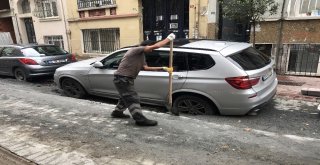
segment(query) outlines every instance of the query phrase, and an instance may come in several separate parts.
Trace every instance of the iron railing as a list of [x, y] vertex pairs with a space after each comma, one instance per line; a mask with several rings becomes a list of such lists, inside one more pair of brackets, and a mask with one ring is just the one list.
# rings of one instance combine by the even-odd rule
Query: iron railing
[[278, 61], [276, 65], [276, 70], [278, 74], [296, 75], [307, 76], [319, 76], [320, 74], [320, 73], [317, 73], [319, 63], [320, 51], [320, 44], [284, 44], [280, 49], [279, 54]]
[[114, 5], [116, 4], [116, 0], [78, 0], [78, 9], [88, 8], [99, 7]]
[[84, 52], [85, 53], [99, 53], [106, 54], [114, 51], [119, 49], [120, 47], [120, 32], [118, 28], [110, 28], [108, 29], [88, 29], [81, 31], [83, 32]]

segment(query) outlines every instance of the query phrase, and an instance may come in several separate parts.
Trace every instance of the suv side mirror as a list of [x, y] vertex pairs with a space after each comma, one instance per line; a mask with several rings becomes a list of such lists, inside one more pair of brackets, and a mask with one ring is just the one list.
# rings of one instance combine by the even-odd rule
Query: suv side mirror
[[103, 64], [99, 61], [93, 63], [93, 67], [97, 68], [101, 68], [99, 69], [103, 68]]

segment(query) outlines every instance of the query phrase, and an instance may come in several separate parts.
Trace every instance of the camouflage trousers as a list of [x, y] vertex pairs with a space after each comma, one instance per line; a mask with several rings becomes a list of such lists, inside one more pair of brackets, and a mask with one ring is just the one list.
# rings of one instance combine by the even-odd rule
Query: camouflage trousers
[[120, 96], [119, 100], [115, 108], [115, 110], [120, 111], [124, 111], [128, 108], [131, 114], [132, 115], [136, 113], [138, 113], [142, 114], [140, 102], [140, 98], [135, 90], [134, 85], [134, 79], [132, 78], [123, 76], [115, 75], [113, 81], [116, 88]]

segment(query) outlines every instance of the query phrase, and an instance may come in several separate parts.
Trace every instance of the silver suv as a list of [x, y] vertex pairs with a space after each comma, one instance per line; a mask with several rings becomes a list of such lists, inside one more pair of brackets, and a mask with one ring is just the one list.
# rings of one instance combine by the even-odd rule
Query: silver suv
[[[243, 115], [256, 110], [272, 99], [275, 94], [278, 81], [273, 70], [273, 61], [247, 43], [202, 40], [189, 43], [174, 48], [174, 54], [173, 65], [174, 69], [173, 76], [173, 108], [177, 109], [181, 112], [193, 114], [214, 114], [219, 113], [223, 115]], [[112, 98], [118, 98], [118, 93], [113, 84], [113, 74], [116, 70], [123, 56], [129, 48], [123, 48], [105, 57], [97, 58], [78, 62], [61, 67], [56, 70], [54, 77], [55, 83], [64, 91], [67, 96], [81, 98], [88, 94]], [[168, 93], [168, 73], [163, 71], [141, 71], [135, 82], [135, 87], [139, 94], [143, 103], [158, 105], [166, 105]], [[169, 56], [169, 48], [160, 48], [150, 53], [145, 55], [148, 66], [168, 66]]]
[[53, 45], [0, 45], [0, 75], [15, 76], [16, 79], [24, 81], [36, 76], [49, 75], [53, 75], [57, 68], [69, 63], [76, 62], [75, 55], [71, 54], [57, 46]]

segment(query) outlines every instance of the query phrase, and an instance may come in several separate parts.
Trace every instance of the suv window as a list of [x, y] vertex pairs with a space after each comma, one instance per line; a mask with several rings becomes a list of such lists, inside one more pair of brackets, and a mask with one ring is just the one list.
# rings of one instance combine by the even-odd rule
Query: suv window
[[117, 69], [123, 57], [127, 51], [128, 50], [124, 51], [118, 52], [109, 56], [102, 61], [102, 62], [104, 66], [104, 68], [115, 69]]
[[[152, 67], [156, 67], [169, 66], [169, 52], [165, 51], [152, 51], [151, 53], [147, 53], [145, 56], [148, 66]], [[187, 71], [186, 58], [186, 54], [181, 52], [174, 52], [173, 59], [173, 68], [175, 72]]]
[[51, 45], [53, 46], [50, 45], [46, 46], [38, 46], [27, 48], [25, 48], [21, 50], [25, 56], [30, 57], [50, 56], [65, 55], [69, 53], [57, 46]]
[[3, 57], [16, 57], [23, 56], [22, 51], [21, 53], [20, 49], [12, 47], [7, 47], [3, 49], [0, 56]]
[[215, 62], [210, 55], [203, 54], [189, 53], [188, 58], [189, 70], [203, 70], [208, 69], [215, 65]]
[[230, 56], [228, 59], [231, 59], [232, 62], [244, 70], [253, 70], [262, 68], [267, 65], [270, 64], [271, 60], [271, 59], [262, 53], [251, 47], [252, 48], [248, 48], [241, 52]]

